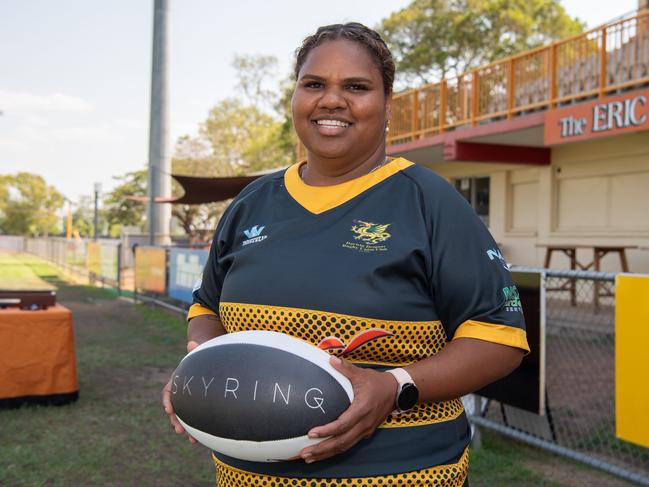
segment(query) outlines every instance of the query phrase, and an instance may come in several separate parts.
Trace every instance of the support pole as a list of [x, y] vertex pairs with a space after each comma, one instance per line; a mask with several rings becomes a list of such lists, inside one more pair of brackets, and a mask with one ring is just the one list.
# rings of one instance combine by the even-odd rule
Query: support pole
[[169, 19], [169, 0], [155, 0], [154, 7], [151, 96], [149, 146], [148, 216], [149, 240], [151, 245], [168, 245], [170, 241], [170, 231], [171, 207], [167, 204], [156, 204], [154, 200], [158, 197], [169, 197], [171, 192], [171, 163], [169, 145], [169, 96], [168, 71], [169, 51], [168, 44], [170, 24]]

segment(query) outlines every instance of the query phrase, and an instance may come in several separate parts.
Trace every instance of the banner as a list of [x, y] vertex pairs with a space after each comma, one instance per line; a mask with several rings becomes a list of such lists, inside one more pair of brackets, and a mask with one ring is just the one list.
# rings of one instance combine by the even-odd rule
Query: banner
[[520, 366], [508, 376], [495, 382], [476, 392], [480, 395], [536, 414], [545, 414], [545, 323], [545, 317], [541, 306], [544, 299], [541, 294], [542, 288], [542, 275], [537, 272], [520, 272], [512, 271], [512, 278], [518, 290], [525, 318], [527, 339], [531, 350], [529, 354], [524, 357]]
[[100, 258], [101, 262], [100, 267], [100, 276], [105, 279], [117, 281], [118, 277], [118, 247], [114, 245], [104, 245], [100, 244]]
[[164, 294], [166, 289], [166, 250], [163, 248], [155, 247], [137, 246], [135, 252], [135, 286], [137, 290], [147, 291]]
[[101, 251], [100, 244], [93, 242], [88, 242], [87, 247], [87, 265], [88, 271], [96, 276], [100, 276], [101, 272], [101, 257], [100, 253]]
[[169, 295], [173, 298], [188, 303], [193, 303], [192, 294], [194, 286], [198, 280], [202, 279], [202, 273], [209, 254], [208, 250], [195, 250], [171, 248], [169, 258]]

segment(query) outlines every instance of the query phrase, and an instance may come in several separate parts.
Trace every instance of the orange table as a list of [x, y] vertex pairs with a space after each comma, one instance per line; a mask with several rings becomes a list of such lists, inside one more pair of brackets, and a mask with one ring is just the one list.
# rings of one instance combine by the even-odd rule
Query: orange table
[[10, 405], [19, 404], [24, 401], [64, 403], [77, 398], [79, 389], [77, 374], [72, 316], [71, 311], [59, 304], [44, 310], [31, 311], [12, 308], [0, 309], [0, 405]]

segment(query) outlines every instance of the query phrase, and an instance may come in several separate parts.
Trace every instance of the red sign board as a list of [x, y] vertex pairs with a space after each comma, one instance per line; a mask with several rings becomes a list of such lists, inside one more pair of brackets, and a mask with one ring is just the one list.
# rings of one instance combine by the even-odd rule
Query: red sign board
[[569, 142], [574, 142], [609, 136], [635, 132], [649, 129], [649, 90], [639, 90], [608, 97], [591, 102], [551, 110], [547, 113], [545, 121], [544, 138], [545, 145], [554, 145]]

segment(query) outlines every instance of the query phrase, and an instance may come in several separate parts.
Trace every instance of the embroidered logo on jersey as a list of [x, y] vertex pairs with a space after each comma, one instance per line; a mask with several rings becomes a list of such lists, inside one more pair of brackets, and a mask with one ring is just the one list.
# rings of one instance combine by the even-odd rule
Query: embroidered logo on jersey
[[262, 231], [264, 230], [265, 226], [260, 226], [256, 225], [248, 229], [243, 232], [247, 239], [242, 242], [242, 247], [253, 243], [257, 243], [262, 241], [266, 239], [268, 235], [261, 235]]
[[359, 240], [372, 245], [377, 243], [386, 241], [392, 235], [386, 231], [390, 224], [377, 224], [358, 220], [354, 220], [355, 225], [351, 227], [352, 232], [356, 233], [355, 239]]
[[522, 307], [520, 299], [519, 292], [515, 285], [504, 287], [502, 290], [505, 297], [504, 310], [510, 312], [515, 312], [522, 313]]
[[498, 249], [490, 249], [485, 252], [491, 261], [496, 260], [498, 260], [503, 267], [508, 270], [509, 270], [509, 268], [505, 259], [501, 253]]
[[347, 242], [343, 244], [343, 248], [347, 248], [361, 252], [387, 251], [386, 245], [376, 245], [389, 239], [392, 235], [386, 231], [390, 224], [379, 224], [358, 220], [354, 220], [354, 225], [352, 225], [351, 230], [355, 234], [354, 239], [361, 242]]
[[382, 329], [375, 328], [371, 329], [365, 330], [353, 337], [347, 345], [336, 336], [329, 336], [320, 341], [317, 346], [322, 350], [335, 352], [340, 351], [339, 355], [344, 356], [371, 342], [384, 337], [392, 337], [394, 334]]

